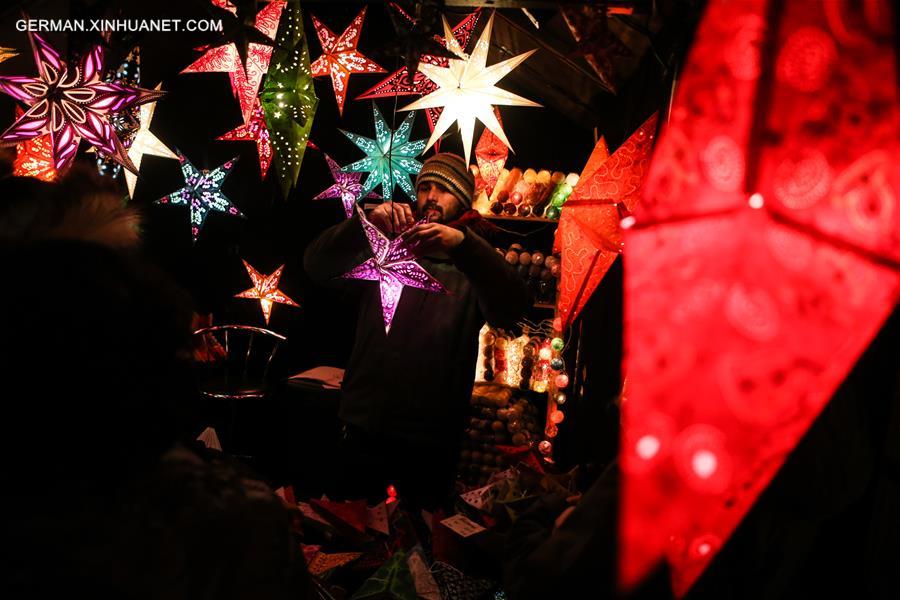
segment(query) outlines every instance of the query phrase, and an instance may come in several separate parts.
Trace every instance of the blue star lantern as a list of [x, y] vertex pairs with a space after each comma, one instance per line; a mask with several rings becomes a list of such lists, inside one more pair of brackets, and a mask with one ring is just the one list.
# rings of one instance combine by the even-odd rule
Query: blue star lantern
[[385, 200], [391, 200], [395, 184], [399, 186], [411, 200], [416, 198], [410, 178], [419, 172], [423, 164], [414, 159], [424, 151], [426, 140], [409, 142], [415, 113], [409, 112], [397, 130], [392, 132], [374, 102], [375, 140], [359, 135], [340, 130], [368, 156], [344, 167], [342, 171], [346, 172], [369, 173], [357, 197], [358, 200], [370, 192], [378, 185], [382, 185], [382, 194]]
[[242, 213], [237, 209], [221, 191], [221, 187], [237, 161], [237, 157], [228, 161], [222, 165], [211, 171], [196, 169], [181, 152], [177, 152], [185, 181], [185, 187], [156, 201], [155, 204], [170, 204], [190, 207], [192, 236], [195, 243], [210, 211], [223, 212], [234, 216], [245, 217]]

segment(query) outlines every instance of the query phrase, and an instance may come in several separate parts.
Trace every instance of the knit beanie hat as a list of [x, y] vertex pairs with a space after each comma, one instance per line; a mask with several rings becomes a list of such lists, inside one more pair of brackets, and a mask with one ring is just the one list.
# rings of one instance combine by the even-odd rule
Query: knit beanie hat
[[474, 192], [475, 181], [463, 158], [455, 154], [445, 152], [436, 154], [425, 161], [416, 180], [416, 186], [424, 182], [436, 182], [442, 185], [459, 200], [465, 209], [470, 209]]

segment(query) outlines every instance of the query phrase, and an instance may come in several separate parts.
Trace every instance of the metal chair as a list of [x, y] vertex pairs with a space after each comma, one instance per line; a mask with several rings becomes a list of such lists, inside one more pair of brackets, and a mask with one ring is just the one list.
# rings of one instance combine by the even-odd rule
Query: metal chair
[[266, 329], [243, 325], [221, 325], [202, 328], [194, 332], [195, 343], [194, 351], [197, 368], [199, 389], [206, 397], [230, 400], [265, 397], [267, 391], [269, 370], [280, 346], [286, 341], [286, 337]]
[[[253, 399], [262, 400], [269, 393], [269, 372], [278, 350], [287, 341], [286, 337], [266, 329], [243, 325], [219, 325], [199, 329], [194, 332], [194, 362], [197, 387], [202, 396], [213, 401], [224, 401], [228, 406], [228, 418], [222, 442], [224, 449], [235, 455], [245, 455], [247, 450], [236, 448], [235, 426], [237, 421], [238, 403]], [[207, 409], [220, 414], [218, 409], [207, 404]]]

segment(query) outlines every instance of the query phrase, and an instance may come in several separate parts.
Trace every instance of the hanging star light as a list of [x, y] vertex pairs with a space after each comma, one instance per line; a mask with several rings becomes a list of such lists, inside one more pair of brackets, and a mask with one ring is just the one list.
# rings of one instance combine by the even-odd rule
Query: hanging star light
[[[181, 71], [181, 73], [228, 72], [233, 93], [239, 102], [244, 123], [249, 123], [252, 117], [256, 98], [263, 76], [269, 68], [273, 49], [268, 43], [275, 39], [281, 14], [286, 4], [282, 1], [273, 1], [256, 14], [253, 27], [242, 26], [243, 19], [238, 19], [237, 27], [232, 28], [238, 33], [232, 33], [224, 38], [235, 40], [212, 48], [206, 47], [198, 48], [205, 53], [193, 63]], [[216, 6], [235, 13], [250, 11], [250, 7], [238, 9], [228, 2], [224, 7], [221, 3], [213, 2]]]
[[[111, 69], [103, 79], [107, 82], [116, 82], [136, 86], [140, 86], [140, 48], [135, 46], [116, 69]], [[110, 116], [110, 121], [115, 132], [125, 148], [129, 148], [139, 127], [139, 113], [141, 106], [134, 106]], [[113, 178], [117, 178], [121, 170], [121, 165], [112, 159], [98, 154], [96, 161], [98, 169], [101, 175], [108, 175]], [[139, 170], [139, 165], [134, 166]]]
[[278, 32], [270, 66], [259, 99], [268, 129], [273, 151], [273, 160], [282, 194], [286, 198], [297, 182], [318, 102], [313, 85], [308, 47], [303, 25], [302, 13], [299, 2], [291, 2], [285, 9], [281, 25]]
[[418, 173], [423, 165], [414, 158], [421, 154], [425, 147], [425, 140], [409, 141], [415, 113], [409, 112], [398, 129], [394, 131], [390, 129], [381, 113], [373, 101], [376, 138], [374, 139], [340, 130], [368, 156], [343, 168], [343, 172], [368, 172], [369, 176], [363, 184], [360, 197], [372, 191], [376, 186], [381, 185], [383, 198], [391, 200], [395, 184], [399, 186], [410, 199], [416, 199], [410, 177]]
[[312, 21], [324, 53], [312, 63], [311, 68], [313, 77], [331, 76], [334, 91], [340, 115], [342, 115], [347, 91], [347, 87], [350, 75], [356, 73], [386, 73], [385, 69], [360, 53], [357, 48], [367, 8], [365, 6], [340, 36], [336, 35], [312, 14]]
[[[15, 145], [17, 153], [13, 163], [13, 172], [14, 176], [32, 177], [49, 182], [56, 181], [58, 173], [54, 165], [50, 135], [46, 134]], [[16, 107], [17, 117], [24, 113], [20, 108]]]
[[[486, 128], [483, 132], [476, 146], [475, 153], [480, 175], [485, 180], [487, 194], [490, 195], [498, 181], [509, 154], [509, 150], [493, 132]], [[494, 113], [501, 125], [499, 110], [495, 106]]]
[[111, 116], [129, 107], [157, 100], [163, 93], [115, 82], [100, 81], [104, 51], [97, 45], [84, 55], [77, 67], [70, 69], [69, 65], [61, 60], [58, 52], [39, 35], [29, 31], [29, 38], [39, 73], [38, 77], [0, 76], [0, 90], [29, 106], [28, 110], [0, 136], [0, 142], [9, 145], [33, 139], [45, 134], [50, 134], [54, 166], [58, 172], [66, 169], [71, 163], [82, 138], [98, 150], [132, 171], [136, 171], [110, 121]]
[[[156, 102], [152, 102], [140, 106], [139, 117], [139, 127], [128, 149], [127, 154], [139, 172], [144, 154], [173, 159], [179, 159], [177, 155], [157, 138], [149, 129], [155, 110]], [[126, 170], [125, 175], [129, 196], [133, 197], [138, 175]], [[161, 83], [155, 87], [157, 91], [161, 89]]]
[[190, 207], [192, 236], [195, 243], [210, 211], [221, 212], [240, 217], [244, 216], [220, 190], [225, 179], [233, 168], [239, 157], [236, 157], [211, 171], [196, 169], [183, 154], [177, 152], [185, 182], [185, 187], [156, 201], [155, 204], [168, 204]]
[[[343, 172], [340, 167], [330, 156], [324, 154], [335, 183], [315, 197], [312, 200], [332, 199], [341, 198], [347, 219], [353, 215], [356, 202], [361, 196], [363, 186], [360, 182], [361, 173], [353, 173]], [[368, 199], [382, 199], [376, 194], [371, 192], [364, 196]]]
[[382, 307], [386, 335], [390, 332], [392, 322], [404, 285], [437, 293], [447, 293], [446, 289], [441, 282], [436, 279], [417, 263], [405, 237], [399, 236], [392, 240], [388, 239], [381, 231], [367, 220], [361, 208], [357, 206], [362, 226], [374, 256], [341, 276], [346, 279], [357, 279], [379, 282]]
[[267, 173], [272, 160], [272, 150], [269, 131], [267, 127], [263, 110], [257, 99], [250, 121], [239, 126], [215, 139], [225, 141], [256, 141], [261, 174], [261, 178], [265, 179]]
[[[415, 70], [410, 81], [410, 68], [404, 66], [376, 85], [361, 95], [356, 99], [373, 99], [385, 97], [404, 96], [412, 95], [423, 96], [427, 95], [438, 89], [438, 85], [419, 70]], [[467, 16], [454, 27], [449, 37], [434, 36], [436, 41], [451, 52], [456, 53], [460, 58], [464, 57], [464, 50], [467, 46], [481, 15], [480, 8]], [[422, 54], [418, 61], [439, 67], [447, 67], [449, 63], [447, 57], [430, 54]], [[430, 131], [433, 131], [442, 110], [440, 107], [426, 109]], [[410, 17], [398, 7], [396, 8], [411, 21]]]
[[[476, 117], [511, 150], [511, 146], [493, 111], [493, 105], [540, 107], [540, 105], [510, 92], [497, 88], [494, 84], [504, 77], [536, 51], [532, 50], [488, 67], [486, 64], [493, 18], [493, 13], [487, 23], [469, 59], [449, 59], [449, 65], [445, 68], [420, 62], [419, 70], [436, 83], [439, 89], [401, 109], [405, 111], [439, 107], [444, 107], [426, 147], [431, 147], [450, 126], [454, 122], [458, 122], [464, 146], [466, 163], [469, 164]], [[453, 36], [449, 32], [449, 26], [444, 18], [444, 24], [448, 39]]]
[[299, 307], [297, 303], [282, 292], [278, 288], [284, 265], [280, 266], [272, 273], [268, 275], [262, 275], [245, 260], [242, 260], [252, 281], [253, 287], [236, 295], [234, 297], [259, 300], [266, 324], [268, 325], [274, 303], [279, 303]]
[[4, 47], [0, 47], [0, 63], [5, 61], [18, 55], [19, 53], [15, 50], [11, 48]]

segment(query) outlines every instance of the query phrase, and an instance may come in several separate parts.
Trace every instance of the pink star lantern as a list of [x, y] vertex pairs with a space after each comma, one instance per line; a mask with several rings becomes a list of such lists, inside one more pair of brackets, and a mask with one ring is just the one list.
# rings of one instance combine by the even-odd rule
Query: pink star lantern
[[259, 300], [266, 324], [268, 325], [274, 303], [279, 303], [299, 307], [299, 305], [277, 288], [284, 268], [284, 264], [268, 275], [262, 275], [245, 260], [242, 260], [254, 286], [234, 297]]
[[383, 73], [387, 71], [359, 52], [357, 47], [367, 7], [364, 7], [340, 36], [336, 36], [331, 30], [312, 14], [312, 21], [324, 53], [312, 63], [311, 68], [313, 77], [331, 76], [334, 91], [340, 115], [342, 114], [346, 97], [348, 80], [350, 75], [356, 73]]
[[[246, 65], [242, 64], [238, 50], [234, 42], [211, 48], [207, 47], [198, 48], [206, 52], [198, 59], [180, 73], [228, 72], [233, 93], [239, 102], [244, 123], [250, 123], [253, 117], [257, 96], [263, 75], [267, 72], [273, 50], [272, 46], [256, 43], [249, 43], [247, 47]], [[271, 3], [257, 13], [254, 24], [255, 28], [269, 39], [274, 40], [282, 11], [286, 3], [281, 1], [276, 1]], [[213, 4], [230, 11], [234, 6], [221, 0], [213, 0]]]
[[436, 279], [417, 263], [409, 246], [403, 236], [390, 240], [376, 227], [366, 219], [361, 208], [357, 207], [363, 228], [374, 256], [342, 275], [342, 278], [378, 281], [380, 286], [381, 300], [386, 334], [389, 334], [393, 318], [404, 286], [412, 287], [438, 293], [448, 293], [442, 283]]
[[[423, 96], [430, 94], [438, 88], [437, 84], [420, 71], [416, 71], [413, 75], [412, 83], [409, 83], [408, 68], [404, 66], [364, 93], [356, 99], [372, 99], [385, 97], [404, 96], [412, 95]], [[473, 33], [481, 15], [481, 9], [477, 9], [452, 28], [452, 37], [456, 44], [444, 37], [434, 36], [438, 42], [451, 50], [455, 48], [462, 52], [467, 47]], [[447, 58], [429, 55], [421, 55], [420, 62], [442, 67], [447, 67], [449, 63]], [[425, 109], [428, 119], [429, 129], [433, 131], [442, 109], [437, 107]], [[409, 19], [413, 19], [398, 7], [399, 13]]]
[[257, 145], [261, 175], [261, 179], [265, 179], [267, 172], [272, 161], [273, 153], [269, 131], [267, 127], [263, 110], [258, 99], [255, 99], [254, 109], [251, 115], [250, 121], [242, 124], [225, 134], [215, 139], [223, 141], [255, 141]]
[[[363, 187], [361, 181], [362, 173], [352, 172], [343, 172], [341, 166], [325, 153], [325, 157], [335, 183], [312, 200], [332, 199], [341, 198], [347, 218], [350, 218], [353, 214], [357, 199], [359, 198]], [[369, 199], [382, 199], [382, 197], [370, 191], [364, 198]]]
[[0, 90], [30, 107], [0, 137], [0, 144], [13, 145], [49, 134], [53, 164], [57, 171], [62, 171], [71, 164], [82, 138], [102, 153], [133, 172], [137, 171], [113, 128], [109, 116], [124, 109], [156, 100], [165, 94], [161, 92], [135, 87], [118, 82], [105, 82], [100, 79], [103, 72], [103, 52], [100, 46], [96, 46], [82, 58], [78, 66], [72, 68], [61, 60], [59, 53], [39, 35], [29, 32], [29, 38], [38, 70], [38, 77], [12, 76], [0, 76]]

